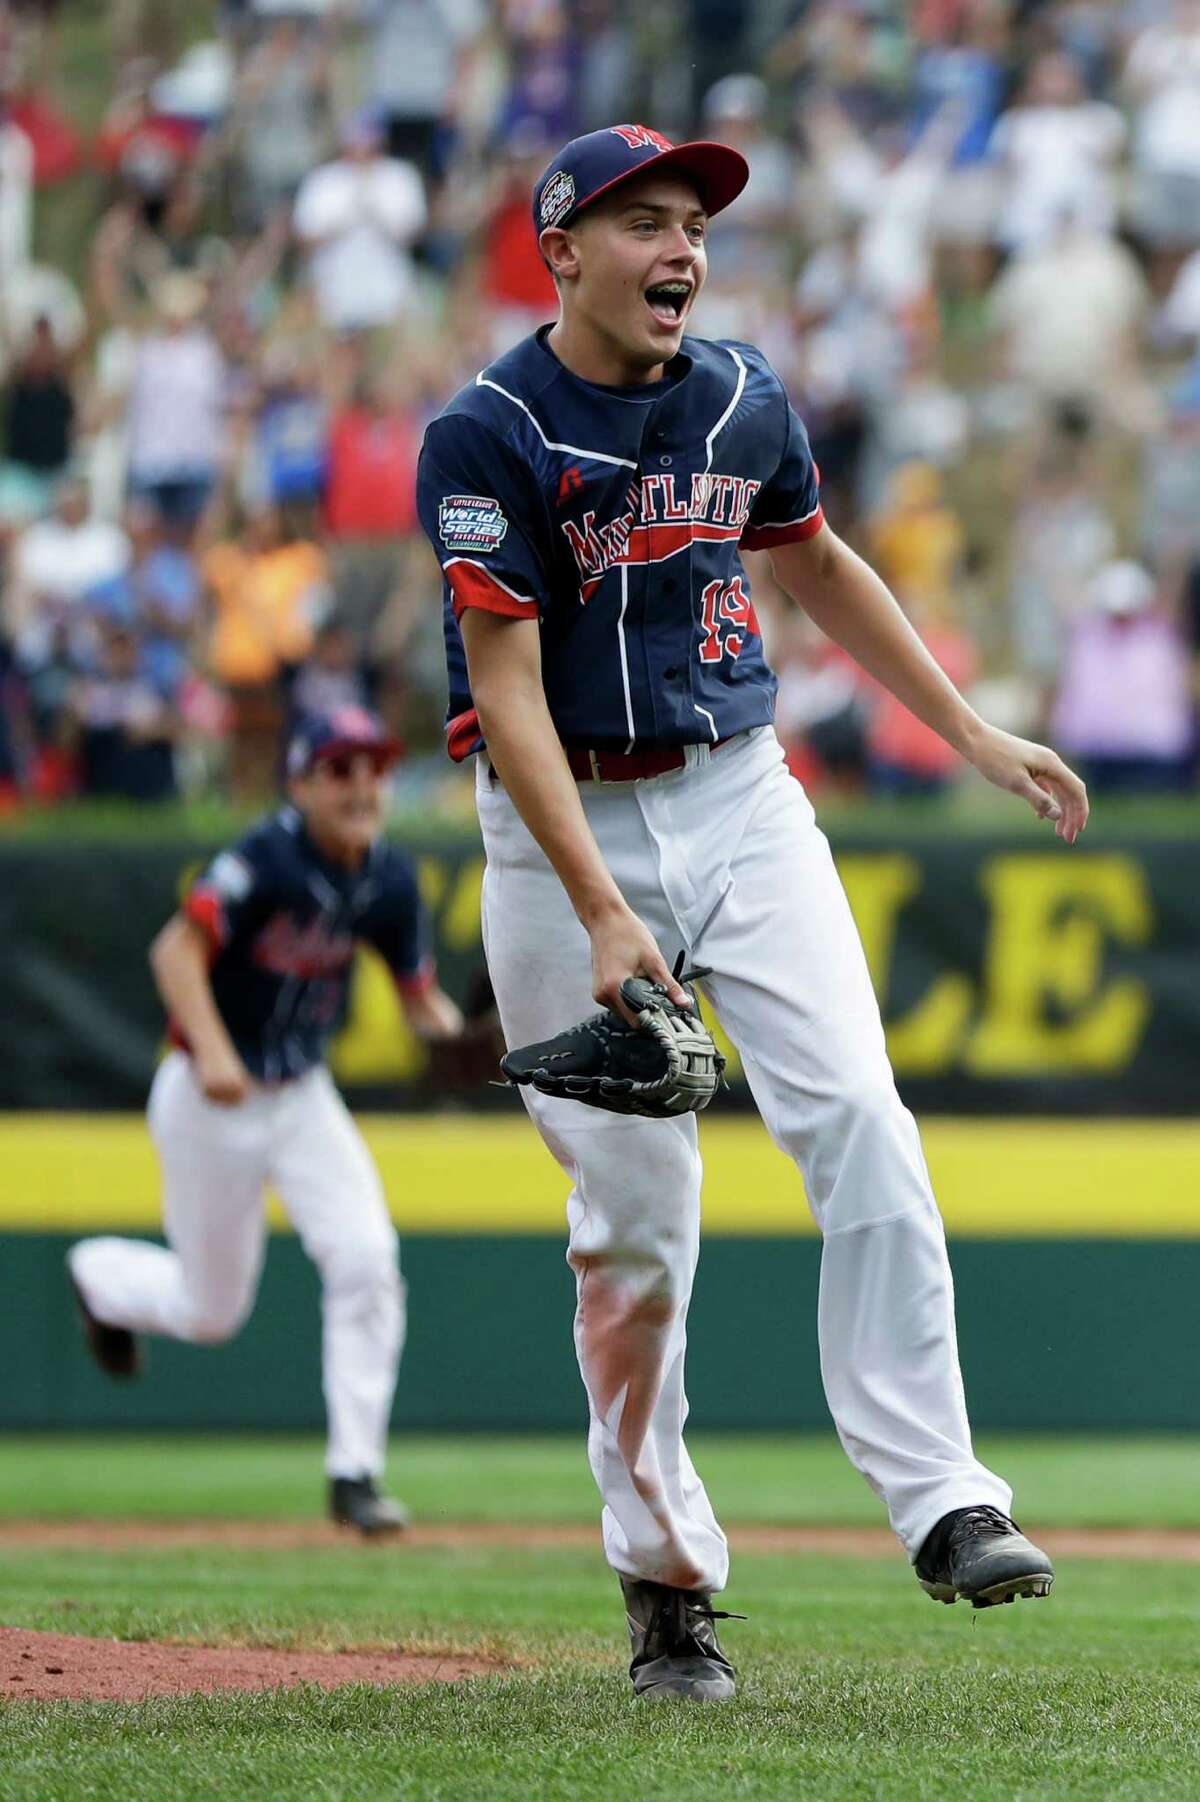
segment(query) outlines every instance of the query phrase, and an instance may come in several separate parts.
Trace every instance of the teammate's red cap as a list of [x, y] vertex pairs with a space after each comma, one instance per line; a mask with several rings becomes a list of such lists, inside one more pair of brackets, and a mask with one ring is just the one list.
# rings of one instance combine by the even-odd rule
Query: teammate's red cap
[[565, 226], [601, 195], [651, 166], [681, 175], [695, 187], [705, 211], [712, 216], [730, 204], [744, 188], [750, 173], [745, 157], [728, 145], [704, 141], [675, 145], [657, 132], [639, 124], [623, 124], [600, 129], [573, 139], [556, 154], [536, 184], [532, 200], [535, 235], [551, 227]]

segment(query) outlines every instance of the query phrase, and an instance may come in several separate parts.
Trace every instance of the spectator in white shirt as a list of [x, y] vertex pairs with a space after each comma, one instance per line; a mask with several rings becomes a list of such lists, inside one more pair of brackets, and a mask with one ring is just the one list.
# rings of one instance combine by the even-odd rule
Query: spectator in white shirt
[[1147, 283], [1134, 256], [1119, 240], [1081, 225], [1069, 211], [1062, 214], [1051, 241], [1008, 264], [988, 296], [991, 324], [1003, 342], [1009, 378], [1042, 403], [1089, 398], [1107, 422], [1136, 433], [1149, 428], [1155, 411], [1140, 361], [1140, 341], [1150, 299]]
[[56, 487], [54, 513], [27, 526], [13, 544], [4, 608], [4, 632], [27, 686], [35, 739], [40, 743], [51, 737], [71, 679], [89, 654], [92, 622], [84, 599], [94, 587], [123, 575], [130, 563], [130, 543], [124, 531], [113, 523], [89, 517], [86, 485], [74, 475], [68, 475]]
[[10, 281], [23, 272], [29, 260], [32, 234], [32, 201], [34, 166], [33, 147], [28, 136], [16, 123], [0, 115], [0, 296]]
[[1156, 247], [1168, 251], [1193, 246], [1200, 240], [1200, 3], [1196, 0], [1180, 0], [1134, 39], [1124, 71], [1124, 84], [1135, 109], [1133, 133], [1136, 182], [1134, 213], [1139, 231]]
[[1051, 52], [1036, 59], [1020, 99], [997, 122], [988, 151], [998, 166], [1003, 190], [995, 236], [1005, 249], [1018, 252], [1039, 248], [1048, 242], [1064, 209], [1070, 209], [1080, 224], [1098, 233], [1112, 232], [1116, 218], [1113, 169], [1123, 150], [1126, 135], [1124, 121], [1115, 107], [1088, 98], [1076, 63], [1064, 53]]
[[383, 155], [383, 127], [377, 114], [360, 112], [341, 129], [341, 157], [310, 172], [299, 190], [293, 216], [294, 231], [309, 253], [309, 273], [319, 316], [324, 324], [337, 332], [355, 332], [391, 324], [401, 317], [410, 302], [413, 283], [410, 249], [426, 223], [426, 200], [421, 178], [414, 166]]
[[223, 355], [201, 318], [207, 297], [203, 280], [181, 271], [163, 277], [154, 290], [157, 326], [137, 345], [128, 402], [129, 478], [132, 493], [152, 505], [166, 530], [184, 543], [190, 538], [218, 475], [223, 450], [226, 371]]

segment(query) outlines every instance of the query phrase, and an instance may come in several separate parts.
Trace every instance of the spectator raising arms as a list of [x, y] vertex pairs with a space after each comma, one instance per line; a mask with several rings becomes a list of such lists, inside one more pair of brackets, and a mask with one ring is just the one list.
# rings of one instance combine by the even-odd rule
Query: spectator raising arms
[[190, 538], [213, 488], [222, 459], [226, 380], [225, 363], [217, 343], [200, 320], [207, 300], [203, 283], [195, 276], [180, 272], [163, 277], [154, 290], [156, 323], [137, 349], [128, 403], [129, 477], [133, 491], [154, 507], [165, 527], [184, 543]]
[[413, 287], [411, 247], [426, 222], [424, 187], [415, 167], [385, 155], [383, 123], [378, 115], [361, 111], [343, 124], [340, 134], [341, 156], [311, 172], [297, 194], [293, 229], [308, 253], [309, 274], [319, 318], [336, 332], [360, 331], [395, 323], [411, 303]]
[[[277, 780], [280, 730], [303, 694], [370, 702], [409, 749], [408, 779], [450, 797], [462, 773], [432, 776], [445, 701], [437, 567], [413, 528], [416, 445], [448, 397], [556, 311], [528, 202], [554, 142], [640, 118], [673, 139], [716, 138], [747, 155], [747, 188], [705, 231], [709, 275], [691, 332], [763, 347], [805, 426], [833, 529], [876, 557], [956, 674], [972, 667], [1008, 697], [1017, 729], [1077, 728], [1106, 656], [1160, 671], [1164, 701], [1141, 700], [1158, 727], [1177, 716], [1173, 625], [1162, 601], [1109, 612], [1087, 598], [1097, 569], [1144, 547], [1156, 598], [1200, 585], [1200, 0], [923, 1], [909, 8], [847, 0], [679, 0], [225, 0], [214, 8], [124, 0], [110, 9], [55, 7], [52, 33], [32, 26], [50, 0], [0, 0], [0, 802], [70, 790], [82, 705], [145, 680], [180, 723], [159, 763], [182, 781], [260, 800]], [[784, 631], [778, 718], [798, 773], [852, 792], [904, 765], [892, 788], [946, 788], [958, 766], [924, 768], [904, 720], [874, 711], [856, 670], [820, 640]], [[71, 126], [68, 158], [61, 120], [94, 120], [90, 144]], [[28, 49], [56, 45], [52, 80]], [[1168, 762], [1192, 769], [1174, 728]], [[771, 589], [748, 567], [764, 619]]]
[[237, 87], [233, 127], [239, 134], [237, 157], [243, 179], [236, 197], [237, 213], [252, 230], [263, 227], [279, 212], [289, 210], [306, 175], [319, 163], [327, 147], [331, 71], [327, 38], [320, 27], [306, 26], [293, 15], [269, 20], [263, 40], [246, 58]]
[[1116, 223], [1116, 194], [1113, 169], [1125, 143], [1125, 124], [1119, 111], [1112, 105], [1092, 100], [1085, 91], [1079, 69], [1069, 56], [1055, 52], [1036, 59], [1019, 100], [998, 122], [989, 148], [1000, 170], [1003, 187], [997, 237], [1003, 247], [1018, 252], [1042, 246], [1054, 236], [1064, 210], [1092, 232], [1108, 233]]

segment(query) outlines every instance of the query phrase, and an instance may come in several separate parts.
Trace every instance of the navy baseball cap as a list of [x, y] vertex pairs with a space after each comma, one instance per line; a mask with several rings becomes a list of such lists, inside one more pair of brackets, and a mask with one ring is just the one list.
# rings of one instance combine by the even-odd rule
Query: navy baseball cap
[[366, 752], [387, 763], [397, 761], [403, 748], [399, 740], [388, 732], [381, 722], [366, 709], [348, 705], [327, 715], [306, 715], [296, 727], [289, 742], [286, 761], [288, 777], [306, 776], [320, 763], [331, 758]]
[[650, 167], [679, 174], [695, 187], [706, 213], [713, 215], [729, 205], [744, 188], [749, 177], [748, 162], [735, 148], [715, 142], [699, 141], [676, 145], [657, 132], [639, 124], [624, 124], [600, 129], [571, 140], [553, 158], [534, 188], [533, 213], [535, 236], [549, 228], [567, 225], [585, 208], [603, 194]]

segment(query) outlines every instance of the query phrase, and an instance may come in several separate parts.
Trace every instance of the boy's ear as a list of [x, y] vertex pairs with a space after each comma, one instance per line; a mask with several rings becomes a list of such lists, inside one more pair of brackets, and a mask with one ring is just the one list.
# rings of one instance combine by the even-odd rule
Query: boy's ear
[[563, 228], [553, 226], [542, 233], [539, 242], [542, 255], [556, 280], [572, 277], [578, 273], [578, 248], [575, 234]]

